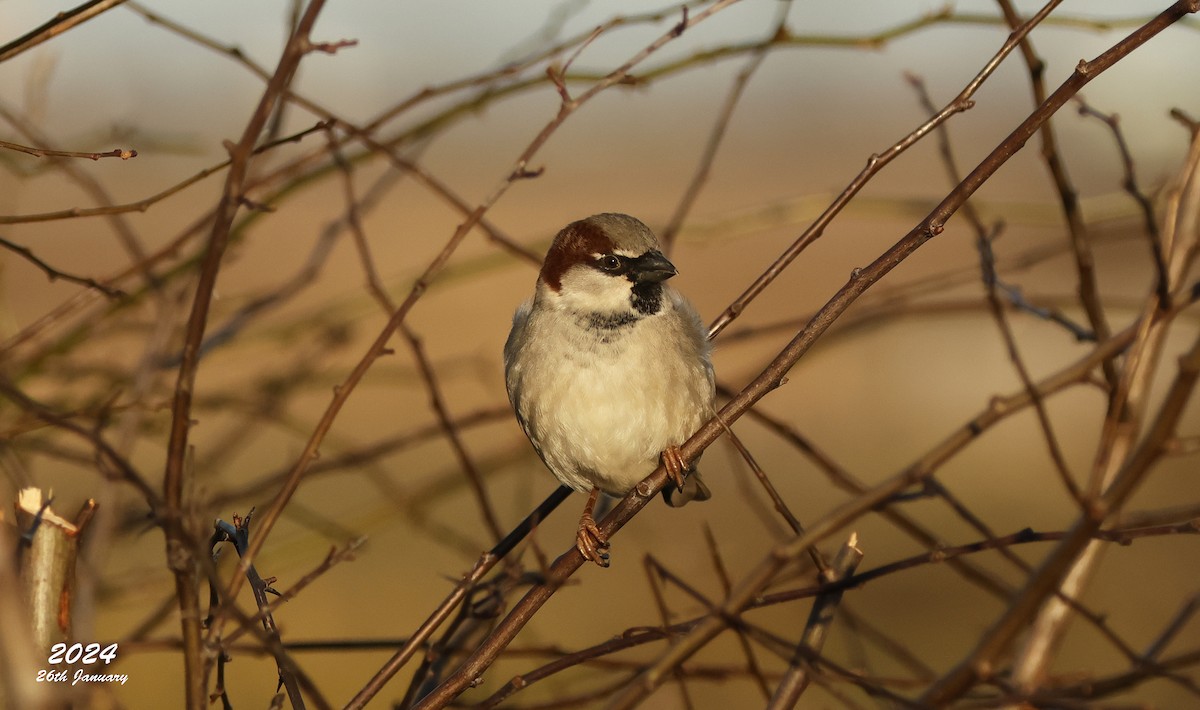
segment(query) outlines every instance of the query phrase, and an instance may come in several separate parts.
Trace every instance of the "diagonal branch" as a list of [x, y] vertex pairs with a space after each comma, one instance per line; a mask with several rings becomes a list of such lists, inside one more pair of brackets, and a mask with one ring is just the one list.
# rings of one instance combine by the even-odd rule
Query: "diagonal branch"
[[56, 13], [54, 17], [23, 35], [0, 47], [0, 62], [4, 62], [85, 22], [123, 3], [126, 0], [91, 0], [68, 11]]
[[776, 279], [800, 253], [822, 236], [828, 225], [878, 172], [913, 145], [955, 115], [974, 107], [973, 96], [1028, 33], [1048, 15], [1063, 0], [1051, 0], [1034, 16], [1011, 34], [1008, 39], [980, 71], [955, 98], [934, 116], [882, 153], [871, 155], [865, 167], [807, 229], [709, 326], [709, 338], [714, 338], [742, 313], [748, 304], [752, 301]]

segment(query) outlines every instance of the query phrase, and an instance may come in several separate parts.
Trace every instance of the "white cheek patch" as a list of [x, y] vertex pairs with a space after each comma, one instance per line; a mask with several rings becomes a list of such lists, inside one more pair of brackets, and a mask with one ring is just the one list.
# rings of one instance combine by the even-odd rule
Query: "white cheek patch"
[[633, 312], [630, 300], [631, 290], [631, 282], [622, 276], [616, 276], [600, 272], [592, 268], [576, 266], [568, 270], [562, 277], [562, 287], [559, 294], [562, 304], [574, 310], [585, 312], [618, 313]]

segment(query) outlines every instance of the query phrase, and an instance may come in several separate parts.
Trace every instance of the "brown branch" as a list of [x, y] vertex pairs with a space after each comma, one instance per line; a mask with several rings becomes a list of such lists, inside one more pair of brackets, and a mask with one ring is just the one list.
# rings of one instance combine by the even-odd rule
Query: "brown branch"
[[[1195, 666], [1200, 660], [1200, 649], [1193, 649], [1152, 665], [1105, 677], [1089, 678], [1073, 683], [1066, 683], [1035, 694], [1028, 699], [1036, 705], [1049, 706], [1064, 704], [1064, 698], [1067, 702], [1076, 701], [1086, 706], [1088, 699], [1101, 698], [1126, 691], [1140, 684], [1154, 680], [1167, 674], [1174, 669], [1184, 669]], [[1196, 694], [1195, 684], [1190, 681], [1192, 693]]]
[[[105, 214], [109, 224], [140, 274], [154, 295], [158, 295], [158, 277], [146, 265], [146, 253], [139, 237], [129, 223], [120, 214]], [[83, 170], [73, 161], [55, 159], [52, 165], [62, 172], [105, 209], [113, 205], [113, 200], [108, 190], [89, 172]], [[34, 143], [47, 144], [51, 142], [41, 131], [38, 125], [26, 117], [18, 115], [6, 107], [0, 104], [0, 116], [10, 123], [23, 135]], [[157, 304], [162, 307], [163, 303], [160, 299]]]
[[[890, 658], [904, 666], [914, 678], [914, 683], [925, 685], [936, 676], [934, 670], [916, 656], [915, 651], [877, 626], [846, 605], [842, 605], [841, 611], [845, 622], [853, 634], [853, 640], [871, 643], [878, 647], [886, 658]], [[887, 625], [887, 620], [883, 619], [883, 624]]]
[[[497, 542], [504, 537], [496, 512], [484, 485], [481, 472], [472, 459], [449, 412], [435, 372], [426, 352], [422, 340], [405, 324], [401, 324], [400, 333], [409, 346], [429, 396], [430, 405], [470, 484], [493, 542]], [[331, 151], [342, 175], [343, 194], [346, 205], [345, 221], [350, 227], [366, 280], [368, 291], [386, 313], [395, 312], [396, 306], [382, 285], [360, 217], [353, 187], [353, 177], [350, 166], [330, 136]]]
[[[938, 564], [987, 551], [999, 551], [1023, 545], [1062, 541], [1068, 537], [1070, 531], [1048, 531], [1040, 532], [1028, 528], [1005, 535], [992, 535], [975, 542], [947, 546], [887, 563], [863, 572], [805, 587], [763, 594], [746, 608], [761, 608], [796, 600], [818, 596], [825, 592], [858, 588], [878, 579], [926, 565]], [[1140, 539], [1178, 535], [1200, 535], [1200, 519], [1175, 523], [1150, 526], [1126, 526], [1095, 530], [1093, 540], [1110, 544], [1129, 545]], [[1132, 661], [1142, 660], [1136, 653], [1127, 656]]]
[[120, 4], [125, 0], [91, 0], [68, 11], [58, 13], [51, 19], [23, 35], [0, 47], [0, 62], [4, 62], [85, 22]]
[[[643, 570], [647, 579], [661, 624], [664, 629], [670, 624], [671, 612], [664, 595], [663, 580], [666, 575], [666, 568], [648, 553], [643, 560]], [[688, 691], [682, 668], [676, 668], [674, 676], [679, 692], [684, 705], [687, 710], [694, 710], [694, 703]]]
[[[439, 273], [476, 221], [481, 217], [487, 206], [483, 204], [472, 213], [472, 218], [461, 225], [415, 283], [406, 299], [400, 305], [343, 383], [335, 388], [333, 397], [314, 429], [307, 443], [260, 522], [260, 532], [251, 543], [243, 564], [251, 562], [298, 487], [303, 476], [317, 456], [321, 444], [351, 393], [377, 359], [388, 352], [387, 344], [417, 300], [423, 295], [434, 275]], [[241, 585], [241, 576], [234, 576], [225, 597], [232, 598]], [[209, 634], [215, 634], [220, 625], [220, 615]]]
[[200, 268], [191, 311], [188, 318], [181, 362], [175, 390], [164, 480], [164, 529], [166, 536], [168, 564], [174, 574], [184, 641], [185, 687], [186, 707], [190, 710], [202, 710], [206, 704], [206, 685], [199, 612], [195, 545], [184, 520], [184, 465], [191, 423], [191, 405], [200, 349], [206, 326], [214, 287], [257, 139], [283, 90], [290, 82], [304, 54], [308, 35], [325, 0], [312, 0], [284, 49], [276, 71], [266, 88], [239, 141], [231, 149], [229, 170]]
[[[1052, 122], [1049, 118], [1040, 128], [1041, 155], [1059, 195], [1064, 218], [1067, 224], [1069, 237], [1078, 276], [1078, 293], [1081, 304], [1097, 340], [1106, 340], [1111, 332], [1101, 302], [1088, 230], [1079, 205], [1078, 197], [1057, 148], [1057, 141]], [[1044, 79], [1045, 64], [1037, 55], [1029, 38], [1025, 37], [1021, 42], [1022, 55], [1027, 66], [1035, 106], [1046, 102], [1046, 89]], [[1008, 25], [1015, 31], [1022, 25], [1022, 20], [1012, 5], [1011, 0], [997, 0]], [[1103, 371], [1110, 388], [1115, 390], [1117, 383], [1115, 366], [1112, 362], [1103, 364]]]
[[157, 516], [162, 511], [162, 503], [155, 491], [140, 473], [106, 441], [99, 432], [89, 429], [59, 414], [46, 405], [31, 398], [7, 378], [0, 376], [0, 394], [39, 419], [53, 426], [69, 432], [89, 442], [94, 449], [101, 474], [109, 478], [124, 481], [134, 486], [142, 496], [153, 514]]
[[90, 278], [77, 276], [58, 270], [39, 258], [27, 247], [17, 244], [6, 239], [0, 237], [0, 245], [20, 255], [44, 272], [51, 282], [59, 279], [91, 288], [103, 293], [107, 298], [114, 299], [121, 298], [126, 296], [125, 292], [119, 289], [96, 281]]
[[[32, 223], [97, 216], [108, 216], [136, 212], [144, 212], [157, 203], [177, 194], [215, 173], [219, 172], [230, 166], [231, 158], [199, 171], [194, 175], [159, 192], [137, 201], [92, 208], [74, 208], [49, 212], [24, 215], [0, 215], [0, 224]], [[252, 155], [259, 155], [281, 145], [297, 142], [308, 135], [327, 128], [327, 122], [321, 121], [296, 133], [267, 143], [255, 148]], [[173, 253], [179, 245], [173, 245], [159, 252], [159, 254]], [[148, 257], [144, 260], [150, 265], [159, 259]]]
[[[910, 36], [922, 30], [950, 24], [994, 26], [1003, 22], [993, 15], [959, 12], [945, 8], [870, 34], [830, 35], [805, 34], [788, 28], [765, 39], [702, 50], [691, 55], [656, 66], [626, 79], [625, 83], [642, 86], [662, 77], [710, 64], [725, 58], [756, 54], [765, 47], [843, 47], [879, 50], [895, 40]], [[554, 81], [543, 71], [533, 78], [514, 78], [536, 65], [555, 57], [587, 40], [596, 30], [592, 29], [575, 34], [516, 62], [475, 75], [423, 88], [379, 114], [363, 127], [366, 132], [373, 133], [385, 124], [424, 102], [462, 90], [483, 86], [480, 93], [407, 131], [406, 139], [431, 134], [452, 116], [470, 115], [486, 103]], [[1106, 32], [1120, 27], [1137, 26], [1145, 22], [1141, 16], [1099, 19], [1067, 16], [1051, 16], [1044, 21], [1053, 25], [1097, 32]], [[618, 16], [598, 26], [602, 33], [613, 29], [660, 23], [676, 11], [677, 5], [665, 10]], [[594, 82], [603, 76], [587, 72], [573, 72], [559, 78], [565, 83]], [[695, 8], [704, 4], [698, 0], [691, 0], [681, 6]], [[233, 54], [227, 47], [218, 50]]]
[[[1121, 427], [1111, 434], [1109, 424], [1117, 414], [1110, 413], [1106, 426], [1106, 435], [1096, 469], [1103, 470], [1104, 491], [1028, 584], [965, 660], [926, 692], [924, 699], [942, 703], [960, 696], [1016, 636], [1031, 615], [1037, 612], [1044, 596], [1065, 578], [1074, 584], [1064, 584], [1064, 589], [1074, 590], [1085, 578], [1095, 559], [1095, 547], [1087, 548], [1088, 538], [1108, 514], [1119, 509], [1159, 457], [1167, 453], [1177, 421], [1195, 385], [1200, 363], [1200, 340], [1180, 361], [1175, 381], [1142, 442], [1133, 448], [1133, 427]], [[1180, 225], [1168, 218], [1171, 235], [1164, 234], [1164, 243], [1175, 249], [1168, 275], [1177, 279], [1185, 273], [1195, 251], [1195, 218], [1200, 199], [1200, 140], [1194, 140], [1185, 175], [1175, 201], [1176, 215], [1190, 224], [1178, 233], [1178, 244], [1173, 230]], [[1038, 644], [1025, 650], [1020, 661], [1022, 683], [1033, 682], [1046, 657], [1045, 648], [1055, 643], [1062, 631], [1065, 615], [1052, 603], [1041, 611], [1032, 639]], [[1133, 355], [1126, 358], [1126, 374], [1117, 393], [1130, 390], [1129, 380], [1139, 381], [1148, 368], [1138, 366], [1143, 358]], [[1178, 2], [1153, 23], [1164, 27], [1183, 13], [1200, 11], [1200, 2]], [[1141, 336], [1138, 343], [1153, 351], [1152, 342], [1161, 342], [1162, 328], [1156, 328], [1157, 337]], [[1153, 297], [1143, 313], [1143, 323], [1157, 312]]]
[[461, 578], [458, 584], [397, 651], [365, 685], [348, 704], [346, 708], [361, 708], [382, 689], [385, 684], [411, 659], [416, 652], [450, 616], [454, 610], [480, 582], [492, 568], [514, 548], [552, 511], [573, 491], [561, 485], [496, 546], [481, 556], [472, 569]]
[[[1177, 185], [1168, 203], [1168, 217], [1161, 234], [1167, 269], [1160, 275], [1167, 280], [1167, 303], [1162, 300], [1163, 287], [1156, 288], [1143, 305], [1137, 337], [1129, 354], [1124, 358], [1115, 387], [1110, 394], [1110, 402], [1088, 486], [1089, 505], [1119, 476], [1122, 469], [1130, 464], [1147, 406], [1147, 394], [1163, 352], [1170, 320], [1156, 320], [1155, 315], [1170, 308], [1173, 292], [1187, 298], [1193, 298], [1194, 289], [1185, 290], [1184, 276], [1188, 273], [1196, 253], [1196, 216], [1200, 211], [1200, 140], [1194, 139]], [[1060, 599], [1049, 599], [1039, 611], [1023, 648], [1014, 664], [1013, 680], [1023, 693], [1031, 693], [1037, 685], [1054, 649], [1060, 641], [1070, 620], [1069, 609]], [[1092, 544], [1080, 551], [1063, 576], [1059, 597], [1076, 598], [1081, 596], [1101, 553], [1100, 546]], [[1192, 2], [1192, 12], [1200, 7], [1200, 3]], [[1171, 445], [1163, 442], [1164, 450]]]
[[498, 517], [484, 483], [482, 474], [468, 452], [460, 432], [455, 427], [453, 418], [448, 410], [432, 365], [428, 358], [421, 340], [407, 325], [401, 325], [400, 333], [409, 345], [417, 364], [430, 401], [430, 405], [450, 444], [457, 460], [467, 478], [486, 527], [494, 542], [501, 540], [504, 536]]
[[[869, 486], [854, 477], [799, 432], [782, 420], [767, 413], [760, 408], [748, 410], [747, 415], [795, 447], [821, 470], [834, 486], [853, 495], [860, 495], [869, 491]], [[954, 451], [966, 445], [992, 426], [1022, 409], [1027, 402], [1022, 395], [993, 399], [993, 404], [983, 413], [973, 418], [965, 429], [954, 433], [951, 442], [940, 443], [929, 456], [929, 461], [944, 459], [946, 450], [952, 446]], [[911, 538], [929, 549], [940, 549], [945, 543], [938, 536], [899, 510], [890, 506], [877, 511], [880, 516]], [[966, 563], [951, 561], [950, 566], [965, 579], [998, 598], [1005, 598], [1012, 591], [993, 575]], [[1076, 369], [1075, 380], [1085, 376], [1090, 366]]]
[[1095, 118], [1103, 123], [1110, 131], [1120, 156], [1123, 170], [1122, 188], [1137, 205], [1141, 213], [1143, 227], [1150, 247], [1152, 259], [1158, 275], [1158, 296], [1161, 302], [1169, 306], [1169, 283], [1166, 261], [1161, 236], [1152, 201], [1139, 189], [1133, 158], [1116, 114], [1106, 114], [1094, 108], [1081, 98], [1078, 98], [1079, 114]]
[[[310, 467], [307, 475], [310, 479], [319, 475], [327, 475], [342, 471], [353, 471], [364, 464], [387, 455], [393, 454], [442, 435], [444, 426], [439, 422], [414, 429], [373, 443], [350, 449], [336, 456], [324, 457]], [[212, 506], [218, 508], [274, 490], [284, 483], [291, 471], [290, 467], [272, 472], [258, 480], [244, 482], [240, 487], [230, 487], [215, 494], [211, 501]], [[455, 419], [453, 423], [456, 429], [463, 430], [510, 419], [512, 415], [510, 406], [506, 405], [474, 412]]]
[[[678, 233], [706, 183], [735, 111], [750, 81], [761, 65], [773, 46], [773, 42], [765, 42], [752, 54], [750, 59], [735, 78], [720, 110], [693, 176], [667, 224], [660, 232], [659, 238], [665, 252], [669, 253]], [[793, 2], [789, 0], [779, 4], [775, 14], [776, 18], [770, 37], [779, 37], [787, 32], [786, 19]]]
[[[939, 565], [983, 552], [1004, 549], [1015, 546], [1060, 541], [1067, 535], [1066, 531], [1038, 532], [1026, 529], [1012, 534], [993, 536], [975, 542], [958, 545], [947, 545], [940, 549], [894, 561], [863, 572], [799, 588], [759, 595], [746, 609], [759, 609], [861, 587], [870, 582], [888, 576], [927, 565]], [[515, 677], [478, 706], [484, 708], [496, 706], [518, 692], [545, 678], [580, 664], [590, 662], [607, 655], [650, 643], [670, 641], [692, 630], [707, 617], [702, 616], [677, 622], [664, 627], [637, 627], [629, 629], [604, 642], [573, 652], [557, 651], [559, 657], [546, 665]], [[1144, 538], [1180, 534], [1200, 534], [1195, 520], [1178, 523], [1150, 526], [1132, 526], [1099, 530], [1094, 539], [1122, 545]], [[886, 645], [889, 654], [900, 658], [924, 679], [932, 678], [932, 672], [911, 655], [911, 651], [872, 630], [868, 631], [876, 642]], [[708, 607], [712, 603], [693, 589], [680, 583], [679, 587]], [[318, 644], [318, 648], [339, 648], [339, 643]], [[364, 648], [378, 648], [375, 642], [360, 644]], [[805, 654], [810, 661], [815, 659], [809, 654]]]
[[[1149, 645], [1144, 653], [1145, 659], [1156, 660], [1196, 613], [1200, 611], [1200, 592], [1197, 592], [1187, 599], [1173, 618], [1164, 626], [1163, 630]], [[1197, 532], [1197, 521], [1191, 521], [1191, 532]]]
[[[742, 630], [738, 627], [738, 641], [743, 654], [746, 658], [747, 670], [755, 680], [758, 688], [765, 700], [771, 698], [771, 691], [764, 672], [760, 665], [747, 636]], [[724, 595], [728, 595], [731, 590], [732, 585], [728, 570], [723, 560], [715, 537], [710, 526], [706, 524], [703, 529], [712, 562]]]
[[[811, 680], [810, 667], [810, 658], [819, 656], [835, 613], [841, 601], [842, 593], [836, 589], [821, 594], [813, 604], [803, 633], [788, 669], [767, 705], [768, 710], [782, 710], [794, 707]], [[863, 557], [863, 553], [858, 547], [857, 534], [852, 533], [835, 558], [831, 566], [823, 576], [827, 582], [834, 582], [852, 575]]]
[[1021, 40], [1062, 1], [1056, 0], [1048, 3], [1031, 19], [1014, 32], [990, 60], [956, 97], [934, 116], [883, 152], [870, 156], [865, 167], [806, 230], [724, 311], [717, 318], [709, 327], [709, 338], [715, 337], [743, 312], [746, 307], [781, 274], [794, 259], [812, 243], [821, 237], [828, 225], [879, 171], [917, 142], [951, 117], [973, 107], [972, 97], [1006, 57], [1017, 47]]
[[[803, 533], [803, 527], [798, 519], [790, 509], [766, 473], [743, 443], [733, 432], [731, 428], [726, 428], [725, 434], [748, 466], [772, 503], [775, 510], [786, 522], [793, 535], [799, 535]], [[821, 555], [820, 551], [813, 547], [808, 552], [818, 572], [827, 570], [827, 564]]]
[[342, 49], [354, 47], [358, 46], [358, 40], [347, 39], [330, 42], [309, 42], [305, 45], [305, 49], [310, 52], [314, 51], [329, 54], [335, 54]]
[[[855, 271], [848, 282], [758, 377], [718, 413], [727, 422], [738, 418], [747, 408], [776, 386], [790, 367], [859, 295], [943, 229], [944, 224], [989, 177], [1032, 137], [1044, 121], [1063, 106], [1083, 86], [1186, 13], [1190, 5], [1182, 1], [1093, 60], [1080, 63], [1074, 73], [985, 158], [917, 227], [868, 266]], [[662, 656], [638, 683], [631, 684], [619, 700], [624, 703], [642, 697], [658, 684], [664, 671], [685, 660], [724, 629], [727, 619], [736, 614], [801, 551], [828, 537], [859, 516], [872, 509], [920, 478], [923, 472], [912, 470], [878, 485], [865, 494], [837, 508], [809, 528], [805, 534], [777, 548], [741, 581], [722, 607], [722, 614], [708, 618]], [[681, 448], [685, 460], [689, 460], [701, 449], [717, 437], [719, 426], [711, 420]], [[600, 527], [608, 539], [626, 516], [645, 505], [645, 499], [635, 504], [628, 497]], [[652, 489], [663, 485], [666, 473], [660, 470], [651, 476]], [[959, 693], [969, 686], [970, 676], [952, 686]], [[1018, 41], [1024, 32], [1015, 32], [1006, 46]], [[559, 559], [566, 573], [570, 553]], [[1032, 27], [1033, 19], [1021, 28], [1026, 31]], [[1012, 637], [1005, 637], [1002, 646]]]
[[35, 148], [0, 140], [0, 148], [8, 149], [38, 157], [82, 158], [95, 161], [107, 157], [114, 157], [126, 160], [137, 157], [139, 153], [135, 150], [118, 148], [105, 152], [80, 152]]
[[920, 702], [935, 707], [943, 706], [960, 697], [980, 679], [989, 677], [995, 660], [1025, 628], [1029, 620], [1038, 610], [1045, 598], [1053, 592], [1095, 534], [1106, 515], [1120, 508], [1142, 481], [1152, 466], [1164, 454], [1164, 443], [1172, 436], [1200, 375], [1200, 338], [1180, 361], [1179, 370], [1163, 404], [1145, 439], [1119, 471], [1101, 499], [1075, 523], [1002, 615], [981, 638], [973, 650], [948, 673], [931, 686], [920, 698]]
[[[999, 284], [993, 246], [999, 226], [994, 230], [987, 229], [969, 200], [963, 206], [962, 213], [975, 232], [985, 296], [993, 319], [1001, 335], [1010, 361], [1030, 396], [1049, 455], [1060, 480], [1070, 496], [1080, 505], [1084, 504], [1083, 498], [1066, 461], [1046, 407], [1035, 386], [1006, 315], [999, 294]], [[962, 179], [952, 147], [947, 127], [943, 125], [938, 128], [938, 144], [943, 163], [952, 182], [957, 184]], [[931, 112], [934, 108], [923, 81], [911, 74], [908, 79], [917, 91], [923, 105]]]
[[479, 704], [480, 708], [494, 708], [522, 689], [562, 671], [626, 649], [650, 643], [670, 640], [675, 634], [689, 627], [685, 621], [665, 628], [657, 627], [642, 627], [627, 630], [615, 638], [579, 651], [561, 654], [559, 658], [538, 668], [510, 679], [507, 684]]
[[[469, 218], [472, 211], [472, 206], [442, 181], [430, 173], [417, 163], [400, 155], [396, 148], [377, 142], [364, 132], [354, 134], [357, 138], [372, 150], [380, 153], [396, 167], [412, 177], [462, 215]], [[480, 217], [476, 225], [488, 238], [506, 251], [534, 266], [540, 267], [541, 255], [516, 242], [505, 234], [488, 219]]]

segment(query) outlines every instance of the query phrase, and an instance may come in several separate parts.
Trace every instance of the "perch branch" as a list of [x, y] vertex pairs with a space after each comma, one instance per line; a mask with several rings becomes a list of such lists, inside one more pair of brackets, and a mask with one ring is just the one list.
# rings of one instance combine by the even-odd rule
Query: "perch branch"
[[879, 171], [905, 151], [951, 117], [973, 107], [974, 103], [971, 98], [1011, 52], [1017, 47], [1021, 40], [1062, 1], [1052, 0], [1027, 22], [1013, 32], [1004, 44], [958, 95], [934, 116], [882, 153], [870, 155], [865, 167], [807, 229], [709, 326], [709, 339], [716, 336], [744, 311], [745, 307], [773, 282], [802, 251], [822, 236], [826, 227]]

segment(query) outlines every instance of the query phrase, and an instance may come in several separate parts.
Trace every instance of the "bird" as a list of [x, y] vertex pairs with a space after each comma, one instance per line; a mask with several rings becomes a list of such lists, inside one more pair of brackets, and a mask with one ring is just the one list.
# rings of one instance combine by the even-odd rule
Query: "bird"
[[678, 447], [712, 416], [715, 393], [711, 349], [704, 324], [691, 304], [667, 282], [678, 270], [662, 253], [656, 236], [642, 221], [625, 214], [603, 213], [570, 223], [556, 235], [543, 261], [532, 297], [517, 308], [504, 348], [505, 386], [518, 422], [544, 464], [565, 487], [589, 494], [577, 531], [576, 546], [586, 559], [602, 567], [609, 566], [609, 545], [592, 516], [600, 493], [623, 497], [663, 461], [671, 480], [661, 493], [670, 507], [710, 499], [711, 493], [692, 464], [685, 466]]

